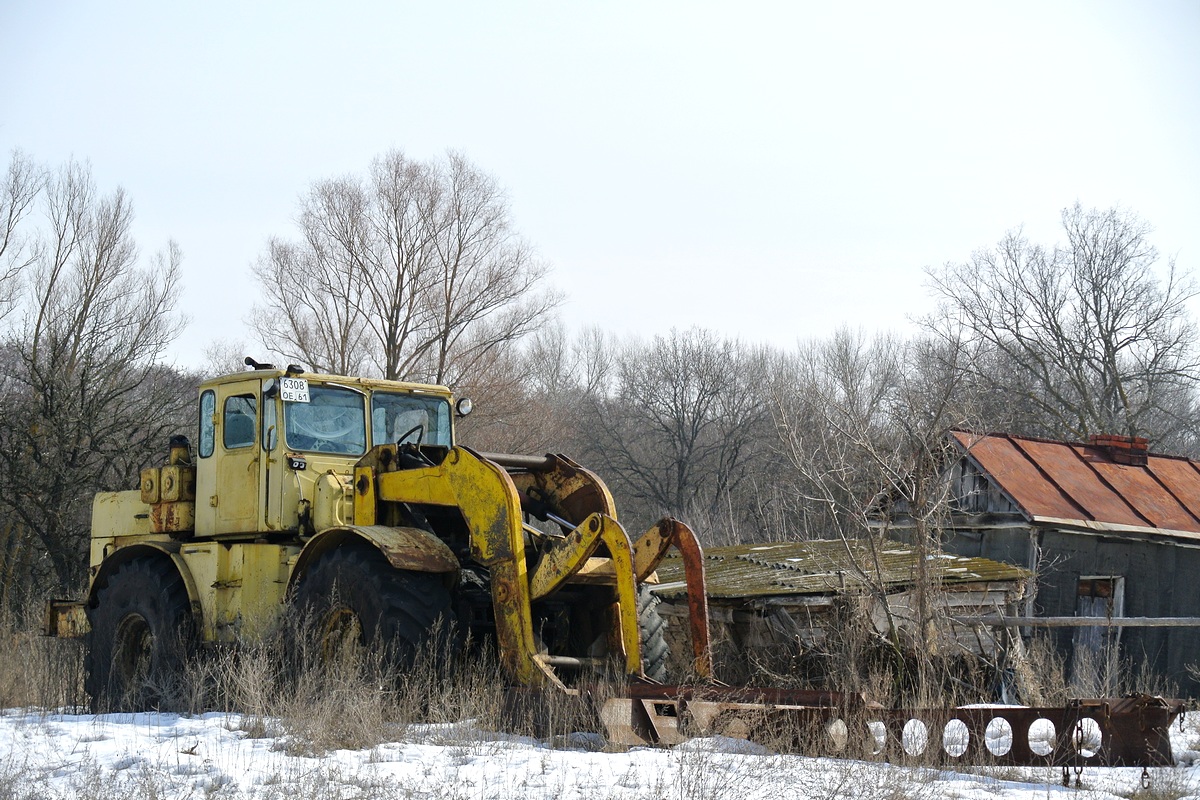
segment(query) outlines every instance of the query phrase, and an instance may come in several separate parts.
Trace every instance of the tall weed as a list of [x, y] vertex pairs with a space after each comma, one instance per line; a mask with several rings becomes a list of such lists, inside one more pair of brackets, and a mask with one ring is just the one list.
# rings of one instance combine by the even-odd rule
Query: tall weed
[[0, 708], [23, 707], [75, 710], [86, 707], [87, 698], [83, 688], [83, 640], [45, 637], [41, 631], [40, 602], [30, 600], [15, 608], [0, 605]]

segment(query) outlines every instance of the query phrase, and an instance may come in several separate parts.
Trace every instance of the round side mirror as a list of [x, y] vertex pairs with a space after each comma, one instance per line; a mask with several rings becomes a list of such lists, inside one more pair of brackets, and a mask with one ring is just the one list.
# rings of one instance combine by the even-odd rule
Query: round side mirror
[[473, 403], [471, 399], [466, 397], [458, 399], [455, 404], [455, 412], [457, 417], [464, 417], [470, 414], [473, 409]]

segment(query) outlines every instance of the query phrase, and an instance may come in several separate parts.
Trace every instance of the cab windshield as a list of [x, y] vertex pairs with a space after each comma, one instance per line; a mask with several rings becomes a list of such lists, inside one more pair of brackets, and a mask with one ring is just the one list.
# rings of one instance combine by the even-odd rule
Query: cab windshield
[[410, 443], [451, 447], [451, 415], [449, 402], [444, 398], [420, 395], [383, 392], [375, 391], [372, 395], [371, 404], [372, 442], [376, 445], [388, 443]]
[[296, 450], [351, 455], [362, 455], [366, 449], [364, 394], [345, 388], [309, 384], [309, 402], [284, 402], [284, 428], [287, 447]]

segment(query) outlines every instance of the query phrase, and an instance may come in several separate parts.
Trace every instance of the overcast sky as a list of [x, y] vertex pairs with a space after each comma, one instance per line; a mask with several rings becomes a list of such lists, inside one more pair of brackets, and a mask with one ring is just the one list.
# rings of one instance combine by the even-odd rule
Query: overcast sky
[[922, 268], [961, 259], [1022, 223], [1030, 236], [1052, 243], [1062, 207], [1125, 205], [1155, 226], [1154, 244], [1188, 270], [1200, 270], [1200, 2], [805, 3], [599, 2], [55, 2], [4, 0], [0, 2], [0, 154], [18, 148], [52, 166], [72, 157], [89, 160], [101, 189], [124, 186], [136, 204], [138, 240], [147, 256], [174, 237], [184, 252], [184, 305], [193, 322], [171, 352], [179, 365], [200, 365], [202, 347], [216, 338], [251, 340], [243, 322], [256, 297], [249, 267], [271, 235], [290, 235], [298, 196], [315, 179], [365, 170], [373, 157], [395, 147], [420, 160], [458, 149], [508, 189], [517, 226], [553, 267], [551, 281], [569, 296], [562, 315], [570, 326], [594, 322], [614, 332], [650, 335], [693, 325], [786, 347], [844, 325], [906, 331], [908, 317], [930, 309]]

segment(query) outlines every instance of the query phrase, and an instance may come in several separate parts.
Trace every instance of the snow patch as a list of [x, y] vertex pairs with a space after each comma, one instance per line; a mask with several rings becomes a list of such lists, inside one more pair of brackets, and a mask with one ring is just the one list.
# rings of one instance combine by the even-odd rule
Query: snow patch
[[[880, 762], [775, 754], [759, 744], [718, 736], [692, 740], [672, 750], [646, 748], [601, 752], [604, 742], [594, 734], [570, 734], [547, 742], [490, 731], [472, 719], [449, 725], [397, 728], [396, 740], [358, 751], [338, 750], [319, 757], [295, 755], [281, 747], [278, 739], [245, 737], [237, 715], [209, 714], [197, 717], [152, 714], [91, 716], [8, 710], [0, 713], [0, 795], [5, 786], [37, 786], [38, 797], [56, 800], [78, 797], [82, 787], [100, 787], [97, 797], [167, 797], [272, 798], [406, 797], [436, 800], [592, 800], [596, 797], [629, 800], [648, 797], [795, 800], [808, 797], [871, 798], [884, 796], [945, 797], [967, 800], [1041, 800], [1085, 796], [1061, 785], [1061, 770], [1042, 768], [961, 768], [956, 771], [901, 767]], [[1200, 799], [1200, 714], [1170, 729], [1182, 766], [1150, 770], [1151, 789], [1172, 797]], [[1088, 800], [1108, 800], [1133, 796], [1141, 790], [1141, 769], [1086, 769], [1081, 777]], [[922, 734], [914, 727], [905, 744], [937, 746], [943, 732]], [[988, 737], [989, 744], [1004, 743], [1004, 733]]]

